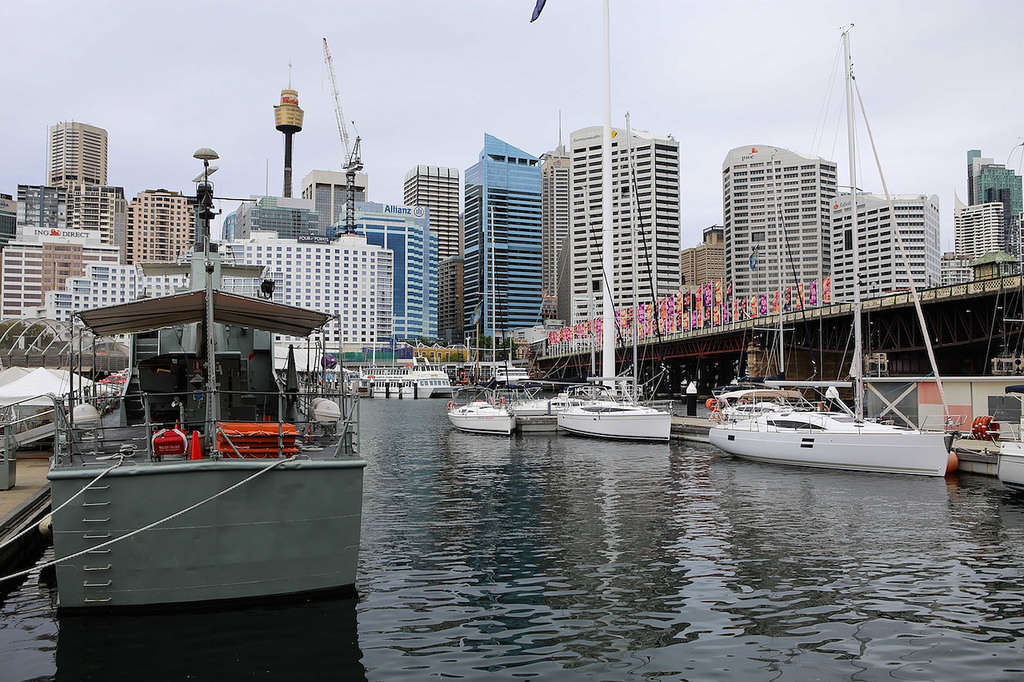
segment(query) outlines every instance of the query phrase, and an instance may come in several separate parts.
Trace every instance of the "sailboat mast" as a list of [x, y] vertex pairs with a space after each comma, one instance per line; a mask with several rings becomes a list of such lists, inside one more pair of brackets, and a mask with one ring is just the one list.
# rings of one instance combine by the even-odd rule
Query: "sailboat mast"
[[602, 162], [602, 281], [603, 300], [602, 315], [603, 328], [602, 341], [602, 371], [604, 377], [613, 377], [615, 373], [614, 346], [614, 306], [612, 292], [613, 259], [612, 190], [611, 79], [610, 56], [610, 19], [609, 0], [603, 0], [604, 107]]
[[[632, 136], [630, 115], [627, 111], [625, 118], [626, 123], [627, 167], [627, 185], [629, 189], [631, 249], [631, 266], [635, 271], [636, 263], [636, 198], [633, 194], [632, 176], [634, 167], [632, 152]], [[632, 347], [633, 379], [633, 387], [636, 391], [638, 380], [638, 311], [638, 289], [637, 280], [632, 281], [632, 333], [631, 337]]]
[[842, 33], [846, 70], [846, 93], [851, 196], [852, 264], [852, 277], [854, 306], [853, 317], [854, 336], [853, 371], [855, 397], [855, 416], [858, 421], [864, 418], [863, 400], [864, 388], [862, 352], [861, 301], [859, 279], [859, 240], [857, 194], [856, 157], [856, 144], [854, 118], [853, 85], [853, 71], [848, 28]]

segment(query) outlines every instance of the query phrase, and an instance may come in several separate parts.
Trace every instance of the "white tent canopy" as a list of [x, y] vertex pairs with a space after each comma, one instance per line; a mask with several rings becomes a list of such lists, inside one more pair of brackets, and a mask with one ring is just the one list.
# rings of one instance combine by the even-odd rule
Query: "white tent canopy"
[[80, 388], [91, 386], [92, 382], [88, 379], [84, 379], [65, 370], [52, 370], [44, 368], [38, 368], [24, 376], [0, 387], [0, 407], [16, 403], [29, 406], [52, 406], [52, 401], [48, 396], [52, 395], [60, 397]]

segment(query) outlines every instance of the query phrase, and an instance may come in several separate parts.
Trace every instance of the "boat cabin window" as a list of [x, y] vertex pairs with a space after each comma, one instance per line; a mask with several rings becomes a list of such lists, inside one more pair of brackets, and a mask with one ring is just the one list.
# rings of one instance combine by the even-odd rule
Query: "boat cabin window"
[[799, 430], [823, 430], [822, 426], [804, 421], [780, 419], [767, 419], [767, 425], [782, 429]]

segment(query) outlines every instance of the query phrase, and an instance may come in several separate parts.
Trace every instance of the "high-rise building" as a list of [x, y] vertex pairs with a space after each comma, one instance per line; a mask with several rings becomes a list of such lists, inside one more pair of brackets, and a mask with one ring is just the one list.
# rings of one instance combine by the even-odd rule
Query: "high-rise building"
[[703, 242], [698, 246], [682, 250], [681, 257], [682, 285], [687, 286], [699, 285], [719, 280], [724, 278], [725, 266], [724, 230], [722, 226], [716, 225], [703, 229]]
[[[437, 298], [438, 284], [437, 239], [430, 230], [429, 212], [425, 207], [392, 205], [369, 202], [356, 203], [356, 233], [365, 237], [366, 244], [379, 246], [392, 252], [392, 281], [393, 303], [392, 308], [394, 337], [399, 340], [435, 339], [438, 333], [438, 303]], [[390, 339], [377, 339], [382, 342]]]
[[439, 262], [461, 255], [460, 212], [460, 173], [458, 169], [423, 165], [419, 165], [406, 173], [404, 184], [404, 203], [409, 206], [421, 206], [429, 209], [430, 219], [430, 229], [438, 239], [438, 248], [437, 257]]
[[542, 226], [542, 286], [545, 296], [555, 298], [557, 307], [558, 283], [558, 262], [559, 248], [569, 233], [570, 221], [570, 177], [571, 159], [565, 150], [565, 146], [560, 144], [556, 149], [541, 156]]
[[541, 180], [540, 159], [486, 133], [478, 161], [465, 172], [464, 257], [464, 328], [475, 333], [474, 317], [479, 309], [482, 333], [493, 338], [510, 334], [513, 329], [538, 324], [542, 298], [541, 283]]
[[[895, 228], [886, 197], [866, 193], [857, 195], [858, 275], [861, 295], [865, 297], [891, 292], [909, 290], [912, 281], [915, 290], [938, 286], [941, 282], [941, 264], [939, 202], [936, 195], [898, 195], [891, 197], [895, 218]], [[852, 212], [851, 194], [842, 194], [834, 199], [832, 214], [832, 283], [834, 300], [838, 302], [852, 301], [854, 280]]]
[[999, 203], [1003, 205], [1002, 215], [1003, 223], [1003, 250], [1020, 260], [1024, 254], [1024, 244], [1021, 237], [1022, 221], [1024, 217], [1024, 199], [1022, 199], [1022, 179], [1011, 169], [1006, 168], [1003, 164], [997, 164], [990, 158], [981, 158], [981, 150], [969, 150], [967, 154], [968, 204], [972, 206], [989, 203]]
[[48, 184], [57, 187], [66, 187], [71, 183], [77, 182], [89, 185], [107, 185], [107, 131], [94, 126], [76, 122], [63, 122], [49, 127], [48, 166]]
[[[221, 246], [238, 264], [265, 266], [268, 278], [276, 282], [272, 298], [276, 302], [320, 311], [332, 317], [323, 330], [326, 350], [360, 351], [393, 336], [392, 319], [392, 252], [379, 246], [368, 244], [363, 236], [345, 235], [333, 240], [324, 236], [308, 236], [297, 239], [282, 239], [268, 232], [260, 232]], [[260, 295], [261, 282], [250, 278], [224, 277], [224, 289], [235, 293], [255, 297]]]
[[253, 196], [251, 201], [242, 203], [236, 211], [234, 231], [236, 239], [246, 239], [258, 231], [276, 233], [278, 237], [292, 239], [303, 236], [324, 235], [314, 201], [305, 199], [265, 196]]
[[34, 185], [18, 185], [18, 216], [17, 221], [19, 233], [26, 232], [32, 232], [36, 229], [46, 229], [63, 230], [67, 227], [67, 190], [62, 188]]
[[102, 243], [118, 246], [122, 251], [122, 257], [126, 238], [127, 204], [122, 187], [88, 184], [76, 181], [67, 184], [67, 224], [69, 229], [99, 232]]
[[[645, 304], [680, 288], [680, 177], [679, 143], [670, 136], [633, 130], [630, 140], [623, 129], [612, 129], [612, 193], [613, 272], [607, 273], [612, 285], [612, 300], [616, 307], [633, 305], [634, 300]], [[570, 231], [573, 269], [572, 296], [573, 323], [601, 312], [605, 274], [603, 270], [602, 161], [602, 127], [588, 127], [572, 133], [570, 139], [572, 212]]]
[[438, 337], [445, 343], [449, 345], [465, 342], [465, 336], [463, 326], [463, 294], [464, 260], [460, 257], [453, 257], [440, 262], [438, 266]]
[[1001, 202], [991, 202], [965, 206], [954, 194], [954, 234], [956, 254], [971, 261], [987, 253], [1005, 250], [1005, 225], [1004, 216], [1005, 204]]
[[[314, 170], [305, 176], [302, 182], [302, 199], [313, 200], [315, 209], [319, 217], [320, 234], [328, 234], [331, 228], [337, 226], [342, 222], [347, 198], [347, 184], [346, 173], [338, 171]], [[368, 176], [364, 173], [356, 173], [354, 185], [354, 202], [368, 202]]]
[[7, 243], [14, 240], [17, 234], [17, 226], [18, 204], [11, 195], [0, 193], [0, 250]]
[[728, 153], [723, 163], [723, 205], [725, 253], [725, 276], [732, 281], [735, 297], [747, 296], [821, 279], [831, 272], [831, 205], [837, 191], [836, 163], [817, 157], [808, 157], [782, 148], [758, 145], [735, 148]]
[[152, 262], [168, 262], [176, 259], [191, 246], [195, 237], [195, 213], [190, 205], [189, 198], [180, 193], [162, 189], [142, 191], [132, 200], [128, 208], [124, 262], [129, 264]]

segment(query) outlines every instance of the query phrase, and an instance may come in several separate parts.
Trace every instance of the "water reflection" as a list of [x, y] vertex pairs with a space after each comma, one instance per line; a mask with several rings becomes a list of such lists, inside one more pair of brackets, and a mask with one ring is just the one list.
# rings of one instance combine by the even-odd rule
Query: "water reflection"
[[329, 670], [339, 680], [366, 680], [357, 639], [355, 598], [202, 613], [171, 613], [131, 616], [60, 616], [55, 680], [94, 680], [98, 681], [170, 679], [207, 680], [247, 679], [288, 680], [319, 679]]

